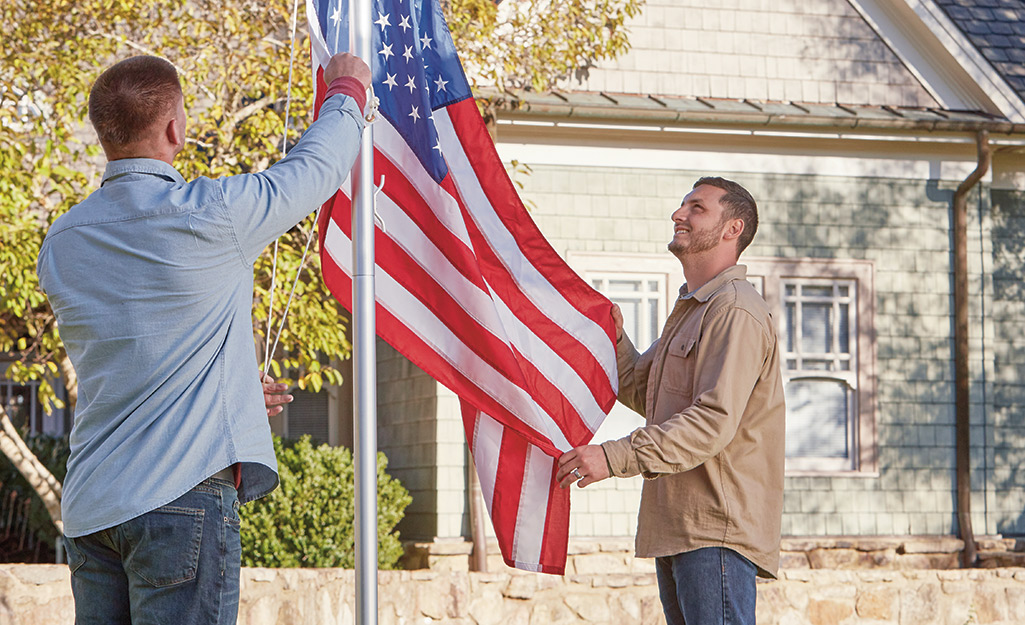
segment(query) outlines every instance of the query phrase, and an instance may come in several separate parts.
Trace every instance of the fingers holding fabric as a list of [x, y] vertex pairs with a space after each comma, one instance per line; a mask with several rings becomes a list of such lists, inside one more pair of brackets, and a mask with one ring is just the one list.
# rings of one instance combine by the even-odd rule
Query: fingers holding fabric
[[600, 481], [609, 477], [607, 463], [604, 450], [600, 445], [586, 445], [575, 448], [564, 454], [558, 459], [559, 467], [556, 477], [561, 488], [567, 488], [575, 482], [581, 487]]

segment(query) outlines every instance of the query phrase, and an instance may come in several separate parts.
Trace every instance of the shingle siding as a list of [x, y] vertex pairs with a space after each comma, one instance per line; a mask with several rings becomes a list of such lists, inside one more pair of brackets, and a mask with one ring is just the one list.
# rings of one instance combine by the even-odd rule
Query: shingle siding
[[726, 4], [716, 0], [648, 0], [641, 13], [629, 23], [631, 50], [617, 61], [600, 63], [583, 81], [566, 81], [564, 89], [629, 93], [655, 93], [663, 95], [833, 103], [908, 106], [936, 106], [936, 102], [845, 0], [808, 0], [804, 2], [762, 2], [758, 0], [740, 0]]

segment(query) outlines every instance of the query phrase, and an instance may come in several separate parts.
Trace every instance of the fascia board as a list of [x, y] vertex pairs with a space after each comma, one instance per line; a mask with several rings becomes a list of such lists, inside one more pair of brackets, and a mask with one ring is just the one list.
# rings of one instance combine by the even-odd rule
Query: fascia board
[[1005, 117], [1012, 122], [1025, 122], [1025, 103], [981, 53], [935, 4], [929, 0], [848, 0], [851, 4], [930, 94], [937, 100], [941, 107], [952, 110], [980, 110]]

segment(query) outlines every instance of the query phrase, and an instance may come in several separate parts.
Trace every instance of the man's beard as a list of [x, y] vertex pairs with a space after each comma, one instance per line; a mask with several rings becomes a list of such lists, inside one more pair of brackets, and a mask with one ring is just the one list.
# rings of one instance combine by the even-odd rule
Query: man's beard
[[685, 257], [709, 251], [715, 247], [719, 242], [721, 238], [722, 228], [727, 220], [722, 219], [714, 227], [702, 230], [693, 230], [689, 233], [691, 240], [689, 243], [683, 243], [677, 242], [675, 236], [667, 246], [669, 251], [676, 256], [681, 259]]

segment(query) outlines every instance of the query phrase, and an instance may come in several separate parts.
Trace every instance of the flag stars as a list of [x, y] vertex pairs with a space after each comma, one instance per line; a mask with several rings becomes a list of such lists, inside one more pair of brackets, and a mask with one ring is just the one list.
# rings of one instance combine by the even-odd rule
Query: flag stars
[[435, 84], [437, 88], [437, 92], [442, 92], [447, 91], [446, 86], [449, 81], [445, 81], [441, 75], [436, 78]]
[[411, 111], [408, 116], [413, 118], [414, 124], [420, 117], [418, 112], [418, 108], [416, 106], [412, 106]]
[[420, 40], [422, 45], [422, 48], [426, 50], [431, 48], [430, 44], [431, 44], [432, 40], [425, 32], [423, 36]]
[[408, 82], [404, 86], [408, 87], [411, 94], [416, 87], [415, 79], [412, 75], [407, 75]]
[[388, 74], [386, 71], [386, 78], [383, 82], [383, 84], [388, 86], [390, 92], [393, 87], [397, 86], [396, 75]]
[[405, 50], [402, 56], [406, 58], [407, 62], [411, 61], [413, 57], [412, 46], [405, 46]]
[[399, 25], [403, 30], [404, 33], [412, 27], [409, 23], [410, 16], [407, 15], [402, 17]]
[[340, 23], [342, 19], [341, 12], [341, 5], [336, 6], [330, 17], [331, 22], [337, 27], [339, 23]]
[[384, 56], [386, 63], [390, 56], [394, 56], [394, 53], [392, 51], [392, 44], [383, 45], [382, 49], [378, 53]]
[[432, 149], [437, 150], [439, 153], [442, 152], [442, 148], [440, 143], [440, 139], [438, 139], [437, 143], [434, 145]]
[[391, 14], [383, 14], [379, 12], [379, 18], [374, 23], [380, 26], [383, 34], [386, 27], [391, 25], [389, 19]]

